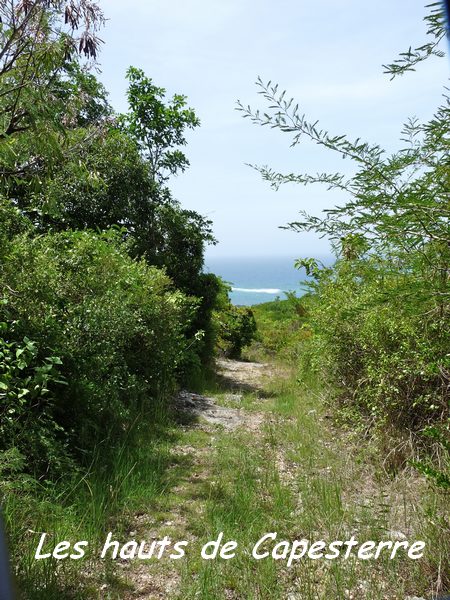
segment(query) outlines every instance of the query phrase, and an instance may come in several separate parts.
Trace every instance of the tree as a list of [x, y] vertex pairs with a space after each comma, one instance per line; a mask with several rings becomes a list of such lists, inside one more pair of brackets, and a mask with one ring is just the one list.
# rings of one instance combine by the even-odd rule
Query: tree
[[135, 143], [130, 137], [113, 127], [105, 129], [79, 127], [66, 133], [68, 145], [78, 149], [78, 153], [70, 152], [71, 156], [63, 159], [49, 175], [40, 192], [27, 195], [21, 203], [22, 208], [34, 220], [41, 230], [54, 229], [95, 229], [105, 230], [113, 226], [126, 227], [129, 235], [137, 235], [138, 230], [154, 211], [154, 200], [146, 162], [141, 157]]
[[[325, 210], [325, 217], [315, 217], [301, 211], [302, 220], [291, 222], [287, 227], [296, 231], [314, 231], [329, 238], [338, 254], [365, 256], [387, 257], [398, 272], [408, 273], [412, 267], [418, 276], [409, 286], [409, 294], [426, 299], [432, 298], [442, 312], [444, 303], [448, 303], [450, 296], [448, 286], [450, 239], [448, 192], [450, 180], [448, 136], [450, 128], [450, 97], [444, 93], [444, 101], [428, 124], [411, 119], [403, 126], [402, 137], [405, 147], [390, 156], [377, 144], [371, 144], [357, 139], [353, 141], [343, 134], [333, 135], [321, 129], [317, 121], [307, 119], [293, 99], [285, 99], [285, 92], [278, 92], [278, 86], [258, 79], [257, 84], [269, 106], [264, 113], [239, 104], [238, 109], [256, 124], [270, 126], [292, 136], [292, 146], [296, 146], [305, 138], [352, 161], [357, 169], [356, 175], [348, 177], [339, 172], [310, 174], [278, 173], [267, 167], [255, 167], [275, 190], [285, 183], [298, 183], [303, 185], [324, 184], [330, 189], [344, 190], [349, 200], [343, 205]], [[445, 28], [442, 4], [433, 4], [426, 19], [433, 41], [401, 55], [399, 60], [385, 67], [386, 71], [394, 76], [413, 69], [415, 64], [432, 55], [443, 56], [437, 45], [443, 38]]]
[[215, 313], [215, 317], [218, 328], [218, 347], [225, 355], [235, 359], [240, 359], [243, 348], [249, 345], [255, 338], [257, 330], [257, 324], [251, 308], [247, 307], [234, 306], [230, 302]]
[[411, 46], [407, 51], [400, 54], [398, 58], [391, 64], [383, 65], [386, 74], [391, 75], [391, 79], [410, 71], [414, 71], [417, 65], [432, 56], [443, 57], [444, 53], [439, 47], [445, 38], [447, 30], [447, 25], [445, 15], [445, 0], [442, 2], [436, 2], [426, 5], [430, 10], [428, 15], [423, 19], [428, 26], [427, 33], [431, 37], [431, 41], [421, 45], [412, 50]]
[[186, 145], [185, 130], [197, 128], [201, 124], [193, 109], [186, 107], [186, 97], [177, 93], [166, 105], [164, 101], [166, 89], [155, 86], [150, 78], [146, 77], [142, 70], [130, 67], [127, 73], [127, 77], [130, 83], [127, 95], [130, 109], [128, 113], [122, 117], [122, 122], [125, 129], [137, 142], [144, 156], [148, 161], [152, 179], [161, 184], [167, 181], [169, 176], [182, 172], [189, 166], [189, 161], [178, 147]]
[[199, 127], [200, 123], [193, 109], [187, 107], [186, 97], [176, 93], [170, 101], [165, 101], [165, 89], [155, 86], [142, 70], [130, 67], [127, 73], [129, 84], [127, 95], [129, 104], [129, 112], [119, 118], [123, 132], [135, 142], [147, 166], [151, 185], [152, 210], [146, 214], [141, 212], [139, 222], [135, 224], [135, 249], [138, 255], [143, 256], [151, 263], [166, 267], [169, 274], [180, 288], [189, 293], [197, 293], [200, 287], [197, 281], [203, 267], [205, 243], [216, 243], [212, 233], [212, 223], [194, 211], [183, 209], [179, 203], [173, 199], [167, 185], [169, 176], [185, 171], [190, 162], [179, 148], [186, 145], [185, 130]]
[[[15, 167], [11, 172], [4, 189], [12, 205], [18, 207], [36, 227], [36, 232], [90, 229], [104, 231], [112, 227], [120, 229], [129, 254], [134, 258], [144, 258], [148, 264], [165, 268], [177, 288], [199, 299], [197, 314], [188, 335], [195, 336], [200, 328], [205, 332], [204, 355], [210, 354], [210, 322], [215, 286], [202, 274], [205, 243], [216, 243], [212, 233], [212, 223], [194, 211], [184, 209], [172, 196], [167, 186], [168, 174], [185, 170], [189, 163], [177, 146], [187, 144], [183, 133], [186, 127], [195, 127], [200, 123], [192, 109], [185, 109], [185, 97], [177, 95], [167, 106], [163, 103], [164, 90], [157, 88], [138, 69], [130, 69], [130, 111], [126, 116], [114, 115], [108, 103], [106, 90], [91, 73], [74, 60], [64, 62], [45, 90], [47, 115], [28, 128], [9, 137], [6, 147], [14, 152]], [[44, 136], [49, 146], [40, 142]], [[21, 168], [16, 169], [19, 155]]]
[[[61, 151], [61, 136], [64, 132], [64, 125], [61, 121], [61, 114], [70, 110], [70, 105], [65, 104], [55, 88], [56, 84], [66, 77], [68, 67], [82, 56], [88, 61], [97, 57], [100, 41], [96, 35], [104, 20], [103, 13], [94, 0], [1, 0], [0, 5], [0, 172], [6, 186], [14, 178], [39, 171], [42, 156], [58, 155]], [[47, 134], [43, 136], [35, 134], [44, 130]]]
[[[428, 124], [411, 119], [403, 126], [401, 149], [389, 156], [381, 146], [324, 131], [315, 120], [306, 118], [296, 103], [275, 85], [258, 80], [257, 85], [268, 106], [263, 112], [239, 103], [238, 109], [256, 124], [275, 128], [292, 137], [292, 147], [297, 146], [305, 138], [340, 157], [350, 159], [355, 167], [355, 174], [348, 176], [341, 172], [321, 173], [279, 173], [268, 167], [255, 167], [276, 190], [285, 183], [316, 184], [344, 191], [347, 201], [325, 211], [323, 216], [312, 216], [302, 210], [301, 219], [291, 222], [287, 227], [297, 232], [312, 231], [331, 240], [337, 259], [333, 268], [321, 268], [315, 260], [304, 259], [297, 262], [313, 277], [312, 292], [311, 328], [315, 333], [302, 356], [313, 356], [309, 361], [332, 387], [332, 392], [342, 402], [355, 406], [379, 426], [404, 427], [425, 433], [430, 424], [438, 424], [439, 433], [433, 439], [448, 435], [450, 377], [448, 320], [450, 315], [450, 100], [447, 94]], [[426, 21], [431, 42], [405, 52], [384, 70], [393, 77], [415, 69], [417, 64], [432, 56], [444, 56], [439, 46], [445, 36], [445, 18], [443, 4], [431, 4]]]

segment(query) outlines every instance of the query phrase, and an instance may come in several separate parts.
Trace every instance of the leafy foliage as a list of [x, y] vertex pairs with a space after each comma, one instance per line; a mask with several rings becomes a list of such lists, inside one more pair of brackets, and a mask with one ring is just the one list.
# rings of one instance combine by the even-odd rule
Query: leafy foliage
[[36, 529], [75, 534], [90, 525], [90, 539], [97, 540], [108, 521], [130, 498], [137, 485], [165, 489], [163, 474], [168, 457], [167, 440], [168, 411], [165, 403], [180, 382], [193, 381], [211, 360], [215, 342], [212, 314], [222, 287], [215, 275], [202, 273], [205, 243], [214, 243], [211, 222], [195, 212], [184, 209], [167, 188], [168, 176], [184, 171], [189, 163], [180, 148], [186, 145], [185, 131], [197, 127], [200, 122], [181, 94], [166, 103], [164, 90], [155, 86], [138, 68], [128, 71], [130, 111], [122, 116], [113, 113], [106, 90], [92, 72], [101, 42], [98, 35], [105, 18], [95, 0], [0, 0], [0, 275], [0, 333], [0, 493], [13, 548], [12, 559], [25, 597], [61, 597], [61, 581], [77, 570], [76, 564], [56, 565], [55, 561], [34, 561], [28, 536]]
[[[40, 397], [48, 393], [45, 375], [54, 383], [61, 379], [71, 384], [58, 389], [57, 402], [52, 413], [55, 423], [69, 435], [72, 454], [86, 454], [100, 436], [113, 429], [119, 429], [137, 409], [165, 395], [173, 388], [177, 366], [182, 362], [188, 343], [184, 335], [194, 315], [195, 305], [180, 292], [171, 290], [171, 282], [163, 273], [141, 261], [132, 261], [114, 232], [98, 236], [88, 232], [69, 232], [34, 238], [16, 237], [0, 280], [7, 281], [14, 292], [9, 294], [8, 321], [15, 324], [8, 340], [4, 339], [5, 369], [2, 380], [8, 387], [8, 402], [19, 401], [27, 418], [32, 418], [32, 413], [25, 403], [36, 394]], [[37, 403], [32, 410], [42, 416], [41, 404]], [[22, 422], [22, 435], [26, 439], [27, 431]], [[11, 352], [19, 361], [11, 364]], [[32, 340], [21, 345], [25, 335]], [[55, 365], [59, 365], [56, 380]]]
[[[88, 59], [95, 59], [99, 48], [98, 31], [104, 20], [102, 12], [96, 3], [90, 0], [56, 1], [36, 0], [24, 2], [14, 0], [0, 3], [0, 170], [5, 186], [17, 183], [17, 179], [25, 176], [37, 178], [41, 167], [41, 156], [56, 157], [61, 154], [64, 128], [62, 116], [71, 112], [71, 105], [79, 105], [84, 95], [71, 95], [71, 103], [65, 102], [58, 92], [58, 83], [68, 75], [71, 63], [76, 63], [81, 54]], [[46, 135], [42, 136], [35, 133], [46, 130]]]
[[128, 90], [128, 100], [131, 111], [122, 117], [122, 122], [125, 129], [138, 143], [140, 148], [149, 164], [152, 180], [162, 183], [168, 180], [168, 175], [174, 175], [179, 171], [183, 172], [189, 165], [189, 161], [179, 148], [187, 144], [184, 132], [186, 128], [193, 129], [199, 126], [200, 122], [192, 108], [186, 108], [186, 97], [176, 93], [168, 104], [164, 104], [166, 89], [155, 86], [142, 70], [130, 67], [127, 73], [127, 77], [130, 83]]
[[[351, 161], [355, 169], [353, 176], [338, 172], [310, 174], [278, 173], [268, 167], [255, 167], [276, 190], [285, 183], [316, 184], [344, 191], [347, 201], [324, 212], [320, 217], [301, 212], [301, 219], [286, 226], [297, 232], [312, 231], [329, 239], [338, 259], [333, 268], [327, 268], [309, 257], [296, 262], [313, 279], [308, 321], [313, 333], [302, 346], [301, 358], [303, 372], [312, 370], [330, 385], [347, 414], [363, 416], [380, 431], [387, 428], [412, 430], [418, 447], [428, 446], [426, 431], [439, 431], [440, 448], [445, 455], [449, 447], [441, 441], [449, 436], [450, 344], [448, 322], [450, 315], [450, 209], [449, 205], [450, 161], [449, 150], [450, 100], [447, 94], [428, 124], [411, 118], [403, 127], [400, 150], [390, 155], [379, 145], [328, 132], [302, 114], [299, 106], [274, 84], [258, 79], [257, 86], [267, 105], [264, 112], [239, 103], [238, 109], [255, 124], [275, 128], [291, 137], [293, 148], [306, 138], [321, 147]], [[439, 46], [445, 35], [443, 5], [432, 4], [426, 20], [432, 41], [400, 56], [398, 60], [384, 68], [393, 76], [409, 71], [429, 56], [443, 56]], [[422, 470], [444, 487], [447, 475], [422, 462]]]
[[[34, 465], [38, 471], [54, 473], [68, 466], [66, 447], [66, 435], [63, 429], [55, 422], [54, 415], [56, 400], [55, 394], [67, 383], [60, 373], [61, 360], [54, 356], [47, 356], [40, 362], [37, 344], [25, 336], [21, 343], [0, 338], [0, 430], [1, 450], [15, 449], [27, 458], [28, 463]], [[0, 323], [3, 336], [8, 336], [8, 325], [4, 321]]]
[[253, 306], [252, 308], [257, 324], [257, 332], [253, 343], [250, 349], [251, 354], [257, 359], [265, 360], [265, 356], [269, 355], [276, 359], [297, 365], [304, 350], [305, 342], [312, 336], [311, 327], [309, 323], [309, 303], [310, 299], [307, 295], [300, 298], [290, 291], [285, 299], [278, 298], [274, 301]]
[[255, 337], [257, 329], [256, 322], [251, 308], [247, 307], [241, 307], [229, 305], [216, 313], [217, 322], [219, 333], [217, 343], [219, 350], [231, 358], [240, 358], [243, 348], [249, 345]]
[[391, 75], [391, 79], [399, 75], [403, 75], [408, 71], [414, 71], [417, 64], [422, 62], [432, 56], [442, 57], [445, 55], [443, 51], [439, 49], [439, 44], [445, 39], [446, 31], [445, 7], [443, 2], [436, 2], [426, 5], [430, 10], [428, 15], [424, 19], [428, 27], [427, 34], [432, 36], [432, 41], [415, 48], [413, 51], [411, 47], [405, 52], [400, 53], [399, 58], [392, 63], [387, 65], [383, 65], [386, 73]]

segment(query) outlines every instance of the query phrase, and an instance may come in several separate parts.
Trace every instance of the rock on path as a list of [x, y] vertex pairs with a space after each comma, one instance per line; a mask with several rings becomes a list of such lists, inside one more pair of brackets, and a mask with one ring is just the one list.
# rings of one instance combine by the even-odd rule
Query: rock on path
[[216, 404], [214, 398], [204, 396], [185, 391], [181, 391], [175, 399], [175, 407], [191, 415], [196, 418], [205, 420], [210, 423], [216, 425], [221, 425], [227, 429], [233, 429], [240, 425], [244, 424], [247, 419], [248, 415], [244, 413], [239, 409], [223, 407]]

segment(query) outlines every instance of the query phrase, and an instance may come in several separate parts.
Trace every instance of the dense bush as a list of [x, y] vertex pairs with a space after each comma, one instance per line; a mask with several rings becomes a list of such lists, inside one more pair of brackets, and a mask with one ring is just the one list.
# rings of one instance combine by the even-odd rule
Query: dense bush
[[217, 344], [220, 351], [230, 358], [240, 358], [242, 349], [250, 344], [255, 337], [257, 327], [255, 319], [251, 308], [235, 306], [230, 304], [216, 313], [216, 320], [218, 328], [218, 337]]
[[[7, 411], [18, 410], [14, 430], [22, 430], [24, 442], [20, 447], [32, 465], [47, 458], [54, 465], [53, 457], [44, 451], [39, 457], [35, 447], [26, 443], [26, 428], [31, 414], [37, 415], [37, 422], [42, 424], [42, 436], [48, 435], [48, 418], [69, 437], [71, 455], [87, 455], [96, 442], [110, 430], [119, 430], [137, 409], [168, 393], [174, 385], [177, 367], [184, 358], [188, 342], [185, 333], [193, 318], [196, 307], [181, 292], [172, 290], [170, 280], [162, 271], [130, 258], [115, 232], [98, 235], [88, 232], [66, 232], [38, 237], [18, 236], [10, 243], [7, 259], [3, 262], [0, 283], [9, 303], [2, 305], [2, 321], [9, 324], [4, 336], [3, 353], [5, 361], [12, 352], [19, 358], [24, 338], [23, 364], [11, 364], [9, 379], [2, 379], [5, 385], [13, 384], [14, 390], [34, 384], [33, 377], [43, 369], [58, 370], [58, 379], [63, 379], [70, 384], [64, 387], [49, 376], [48, 386], [52, 413], [39, 411], [50, 404], [39, 389], [37, 404], [34, 395], [10, 392]], [[3, 438], [3, 445], [11, 444], [11, 440]]]
[[[70, 461], [66, 446], [67, 442], [66, 431], [56, 422], [54, 410], [57, 401], [55, 394], [66, 381], [61, 376], [59, 372], [61, 361], [58, 357], [50, 356], [38, 360], [39, 350], [36, 343], [25, 337], [21, 343], [6, 341], [5, 337], [0, 338], [0, 451], [9, 452], [14, 449], [19, 456], [26, 457], [38, 472], [55, 473], [69, 466]], [[6, 322], [1, 322], [2, 336], [9, 337]]]
[[448, 383], [446, 376], [449, 366], [449, 336], [445, 321], [431, 303], [425, 303], [419, 311], [411, 308], [396, 288], [399, 284], [399, 277], [389, 277], [379, 260], [375, 266], [364, 262], [357, 264], [339, 260], [334, 269], [325, 271], [316, 286], [316, 297], [310, 311], [310, 323], [315, 333], [308, 346], [304, 346], [303, 364], [320, 373], [336, 391], [339, 399], [345, 406], [357, 408], [380, 426], [388, 424], [417, 431], [429, 423], [446, 421], [448, 417]]
[[185, 210], [166, 187], [169, 176], [185, 170], [190, 162], [181, 150], [186, 143], [185, 130], [197, 127], [200, 122], [181, 94], [166, 101], [164, 89], [154, 86], [141, 70], [129, 69], [129, 113], [118, 116], [109, 105], [105, 89], [91, 72], [100, 44], [98, 33], [105, 19], [95, 0], [12, 2], [0, 3], [0, 38], [4, 48], [0, 60], [0, 137], [0, 459], [0, 499], [11, 544], [13, 563], [27, 597], [60, 598], [60, 579], [78, 568], [74, 560], [64, 565], [34, 560], [30, 536], [35, 531], [46, 531], [96, 540], [108, 522], [126, 509], [140, 485], [153, 492], [164, 489], [163, 474], [168, 462], [169, 412], [164, 402], [178, 384], [195, 380], [211, 360], [216, 330], [211, 317], [221, 285], [213, 275], [203, 273], [205, 244], [214, 242], [211, 222], [192, 210]]
[[[411, 117], [402, 127], [400, 149], [390, 154], [379, 145], [323, 130], [316, 119], [308, 119], [296, 102], [273, 84], [259, 79], [257, 84], [267, 106], [262, 110], [239, 104], [239, 109], [256, 124], [276, 128], [292, 138], [292, 146], [297, 146], [305, 139], [352, 162], [353, 171], [305, 173], [281, 173], [266, 167], [256, 167], [275, 189], [286, 183], [321, 184], [344, 193], [342, 202], [316, 216], [301, 211], [300, 218], [287, 226], [297, 232], [313, 232], [329, 239], [338, 259], [334, 268], [326, 268], [310, 257], [299, 260], [297, 264], [316, 280], [309, 318], [314, 334], [304, 346], [303, 371], [312, 370], [321, 375], [355, 419], [365, 418], [366, 430], [375, 424], [377, 431], [402, 432], [404, 438], [426, 444], [433, 439], [433, 454], [438, 455], [437, 465], [449, 463], [450, 334], [448, 325], [450, 318], [449, 139], [450, 98], [447, 92], [428, 123]], [[433, 56], [445, 56], [440, 46], [446, 38], [447, 24], [443, 3], [430, 4], [425, 19], [429, 41], [401, 55], [384, 70], [393, 77], [415, 69], [415, 65]], [[398, 448], [396, 436], [385, 435], [388, 456]], [[434, 469], [436, 482], [449, 481], [445, 473]], [[434, 473], [429, 464], [422, 463], [421, 472]]]

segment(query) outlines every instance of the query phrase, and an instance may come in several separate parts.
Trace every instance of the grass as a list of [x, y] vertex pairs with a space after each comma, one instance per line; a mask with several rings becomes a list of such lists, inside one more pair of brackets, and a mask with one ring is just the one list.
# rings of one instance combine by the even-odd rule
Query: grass
[[[429, 488], [423, 480], [408, 471], [394, 479], [388, 478], [374, 459], [370, 448], [359, 448], [351, 436], [331, 425], [320, 395], [315, 389], [300, 389], [294, 376], [274, 381], [264, 403], [254, 394], [243, 393], [243, 402], [249, 410], [265, 411], [266, 423], [259, 435], [244, 430], [217, 433], [213, 455], [208, 458], [209, 475], [195, 499], [197, 506], [192, 508], [190, 526], [196, 541], [183, 565], [182, 584], [177, 599], [201, 598], [205, 600], [297, 598], [303, 599], [332, 598], [404, 599], [408, 595], [430, 594], [436, 587], [436, 575], [448, 559], [448, 537], [435, 520], [445, 509], [444, 499]], [[405, 534], [409, 541], [424, 540], [427, 544], [424, 558], [413, 562], [400, 552], [392, 561], [386, 553], [378, 561], [346, 560], [301, 560], [287, 568], [286, 561], [267, 559], [256, 561], [250, 554], [252, 546], [263, 534], [274, 531], [278, 540], [308, 539], [329, 541], [347, 539], [353, 534], [361, 541], [381, 541]], [[206, 561], [199, 556], [202, 545], [223, 531], [225, 540], [236, 540], [238, 544], [235, 559]]]
[[[98, 562], [95, 557], [109, 530], [120, 536], [125, 533], [131, 515], [143, 510], [147, 511], [149, 505], [165, 495], [168, 489], [175, 484], [176, 472], [167, 468], [173, 463], [171, 449], [179, 437], [179, 431], [163, 405], [155, 405], [151, 414], [139, 415], [119, 441], [104, 440], [97, 445], [96, 454], [86, 472], [64, 481], [39, 483], [25, 478], [14, 482], [2, 482], [3, 514], [13, 552], [12, 561], [15, 566], [15, 575], [17, 586], [24, 598], [48, 600], [97, 598], [102, 583], [116, 577], [114, 565], [107, 561]], [[35, 560], [34, 556], [42, 531], [48, 533], [44, 551], [51, 551], [54, 545], [63, 540], [73, 542], [86, 539], [90, 543], [83, 560]]]
[[[205, 599], [222, 598], [227, 590], [232, 590], [240, 597], [252, 597], [252, 590], [266, 590], [266, 597], [278, 598], [281, 590], [274, 565], [269, 562], [255, 564], [248, 551], [264, 532], [271, 530], [274, 524], [284, 522], [291, 509], [289, 494], [284, 493], [270, 449], [249, 447], [248, 434], [238, 433], [218, 440], [209, 480], [204, 483], [198, 502], [202, 502], [204, 507], [203, 518], [193, 525], [193, 532], [197, 537], [195, 546], [191, 549], [189, 559], [186, 563], [180, 598], [200, 597]], [[219, 532], [223, 532], [225, 540], [236, 540], [239, 545], [234, 559], [206, 562], [200, 556], [201, 546], [208, 541], [217, 538]]]

